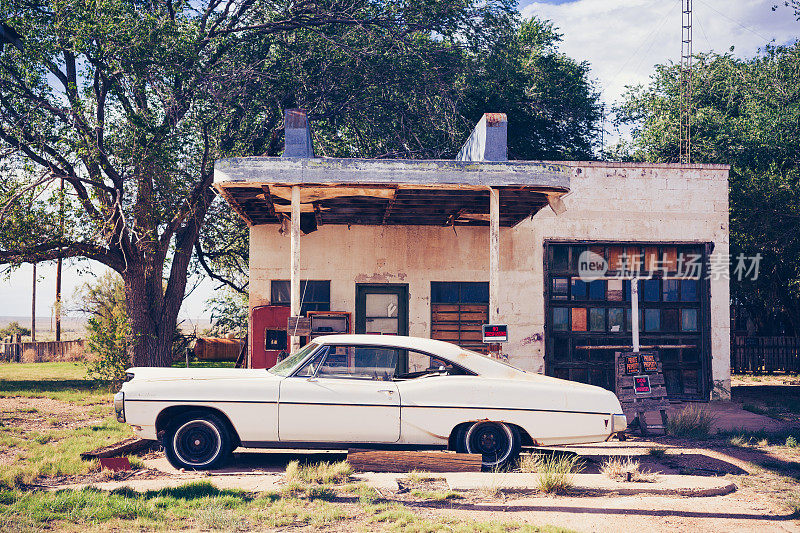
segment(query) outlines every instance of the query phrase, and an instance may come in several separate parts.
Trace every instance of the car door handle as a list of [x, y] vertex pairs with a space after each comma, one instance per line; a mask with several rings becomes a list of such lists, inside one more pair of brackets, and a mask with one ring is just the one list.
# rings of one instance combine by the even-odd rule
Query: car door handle
[[389, 395], [394, 394], [395, 391], [394, 390], [384, 389], [385, 390], [380, 390], [376, 392], [382, 393], [389, 394]]

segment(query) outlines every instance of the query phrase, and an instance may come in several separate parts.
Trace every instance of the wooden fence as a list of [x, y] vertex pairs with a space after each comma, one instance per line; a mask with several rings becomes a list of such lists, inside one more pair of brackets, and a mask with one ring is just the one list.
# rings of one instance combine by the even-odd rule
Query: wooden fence
[[749, 373], [800, 372], [800, 338], [783, 336], [770, 337], [742, 336], [733, 338], [731, 346], [731, 369], [733, 373]]
[[82, 360], [85, 358], [84, 339], [70, 341], [28, 342], [9, 342], [0, 344], [0, 360], [10, 362], [41, 362]]

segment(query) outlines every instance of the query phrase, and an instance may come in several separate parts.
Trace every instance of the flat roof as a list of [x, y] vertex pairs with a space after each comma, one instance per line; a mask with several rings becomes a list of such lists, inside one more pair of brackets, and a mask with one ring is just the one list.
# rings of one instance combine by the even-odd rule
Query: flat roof
[[214, 187], [249, 225], [280, 223], [290, 210], [290, 192], [293, 185], [301, 186], [301, 213], [313, 213], [318, 224], [407, 225], [488, 225], [490, 187], [500, 189], [500, 225], [513, 226], [547, 205], [549, 197], [558, 197], [569, 192], [571, 167], [564, 163], [529, 161], [378, 160], [373, 159], [253, 157], [220, 159], [215, 162]]

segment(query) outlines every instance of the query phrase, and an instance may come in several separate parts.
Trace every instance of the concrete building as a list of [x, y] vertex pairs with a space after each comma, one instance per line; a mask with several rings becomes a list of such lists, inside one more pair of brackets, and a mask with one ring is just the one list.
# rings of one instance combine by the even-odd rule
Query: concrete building
[[[728, 250], [728, 167], [724, 165], [506, 161], [506, 116], [485, 114], [455, 161], [315, 159], [305, 114], [294, 109], [287, 113], [287, 151], [282, 158], [254, 157], [219, 160], [215, 169], [215, 187], [250, 226], [250, 306], [291, 305], [293, 315], [310, 310], [351, 312], [355, 332], [398, 334], [446, 339], [471, 349], [484, 350], [479, 327], [485, 323], [508, 324], [509, 339], [501, 348], [510, 363], [527, 370], [614, 388], [614, 352], [632, 346], [631, 273], [639, 275], [641, 345], [660, 349], [669, 396], [688, 399], [729, 399], [730, 393]], [[587, 260], [598, 259], [605, 266], [598, 272], [586, 270]]]

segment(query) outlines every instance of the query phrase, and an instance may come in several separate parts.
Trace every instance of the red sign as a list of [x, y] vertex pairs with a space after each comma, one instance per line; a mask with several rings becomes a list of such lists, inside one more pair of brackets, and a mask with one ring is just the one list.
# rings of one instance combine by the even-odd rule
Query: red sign
[[508, 334], [507, 325], [497, 325], [485, 324], [482, 325], [483, 339], [483, 343], [492, 343], [507, 342], [508, 338]]
[[651, 394], [651, 390], [650, 379], [646, 374], [642, 376], [634, 376], [634, 388], [636, 394]]

